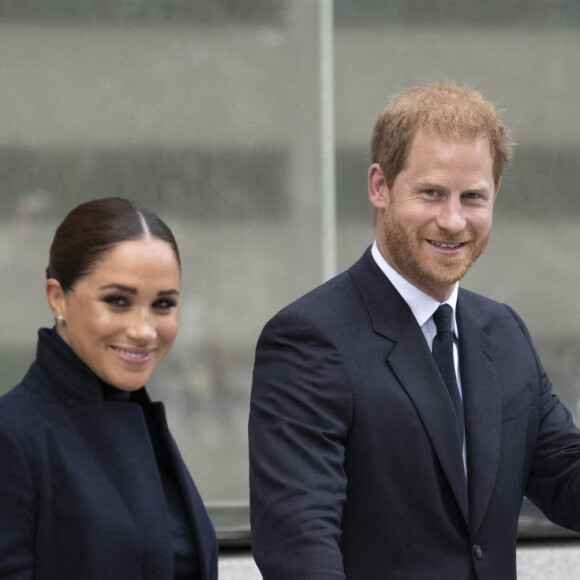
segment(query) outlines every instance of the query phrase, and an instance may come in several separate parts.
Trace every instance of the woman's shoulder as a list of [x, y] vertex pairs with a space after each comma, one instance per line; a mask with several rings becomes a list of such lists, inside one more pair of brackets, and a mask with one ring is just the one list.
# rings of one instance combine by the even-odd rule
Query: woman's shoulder
[[54, 412], [54, 402], [50, 401], [47, 390], [42, 388], [42, 381], [33, 365], [19, 384], [0, 397], [0, 430], [6, 433], [10, 431], [20, 431], [27, 425], [38, 426], [47, 420], [47, 416]]
[[16, 412], [21, 412], [26, 407], [28, 399], [30, 399], [31, 395], [30, 390], [27, 386], [27, 382], [23, 380], [6, 393], [0, 397], [0, 416], [3, 419], [7, 418], [12, 414]]

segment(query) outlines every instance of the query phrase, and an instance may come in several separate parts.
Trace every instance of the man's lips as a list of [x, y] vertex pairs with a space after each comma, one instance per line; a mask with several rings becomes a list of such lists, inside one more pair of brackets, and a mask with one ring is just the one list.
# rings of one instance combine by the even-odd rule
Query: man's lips
[[434, 240], [428, 239], [427, 238], [428, 243], [438, 248], [445, 249], [457, 249], [465, 245], [468, 242], [442, 242]]

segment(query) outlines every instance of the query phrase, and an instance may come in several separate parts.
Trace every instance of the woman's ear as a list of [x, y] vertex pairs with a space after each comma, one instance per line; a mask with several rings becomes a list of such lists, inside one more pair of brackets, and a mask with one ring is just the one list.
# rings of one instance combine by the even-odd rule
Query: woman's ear
[[46, 296], [50, 307], [56, 320], [64, 320], [66, 312], [65, 294], [61, 286], [60, 282], [53, 278], [49, 278], [46, 282], [45, 289]]

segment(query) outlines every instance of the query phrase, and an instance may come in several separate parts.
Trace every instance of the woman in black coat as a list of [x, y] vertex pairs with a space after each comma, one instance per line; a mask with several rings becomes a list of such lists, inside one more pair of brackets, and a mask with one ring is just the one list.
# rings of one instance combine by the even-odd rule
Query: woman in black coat
[[213, 580], [217, 579], [217, 546], [214, 531], [201, 499], [167, 427], [162, 403], [152, 403], [143, 386], [172, 344], [177, 331], [180, 272], [179, 252], [171, 231], [157, 216], [125, 198], [108, 198], [89, 202], [76, 207], [58, 228], [50, 250], [46, 294], [57, 324], [52, 329], [40, 329], [36, 359], [21, 383], [0, 399], [0, 579], [7, 580]]

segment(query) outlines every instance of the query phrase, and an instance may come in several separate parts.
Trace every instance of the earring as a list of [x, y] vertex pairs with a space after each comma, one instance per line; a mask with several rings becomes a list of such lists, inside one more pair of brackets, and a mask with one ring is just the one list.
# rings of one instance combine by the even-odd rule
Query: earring
[[58, 324], [63, 324], [64, 322], [64, 318], [60, 315], [59, 314], [56, 318], [57, 325]]

